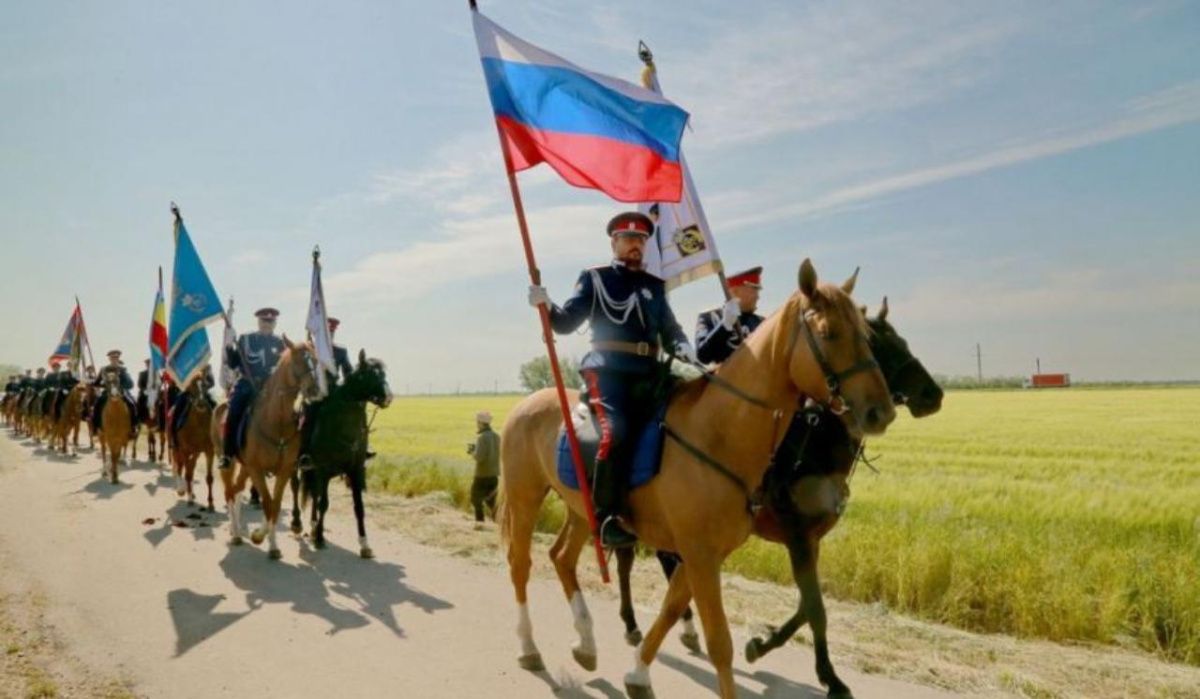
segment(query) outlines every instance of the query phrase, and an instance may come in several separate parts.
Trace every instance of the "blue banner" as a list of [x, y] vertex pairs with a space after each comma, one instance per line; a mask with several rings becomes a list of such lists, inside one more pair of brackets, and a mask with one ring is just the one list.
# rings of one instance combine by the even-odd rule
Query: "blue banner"
[[177, 213], [175, 225], [175, 255], [169, 319], [167, 370], [178, 386], [185, 386], [208, 362], [211, 352], [204, 326], [224, 316], [224, 311], [220, 300], [181, 219]]

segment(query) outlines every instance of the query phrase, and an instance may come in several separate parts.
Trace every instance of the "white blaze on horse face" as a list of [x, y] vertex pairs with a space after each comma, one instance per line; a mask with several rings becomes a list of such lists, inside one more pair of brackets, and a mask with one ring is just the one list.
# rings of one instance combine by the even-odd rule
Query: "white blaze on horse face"
[[533, 639], [532, 625], [527, 604], [518, 604], [518, 623], [517, 632], [521, 645], [521, 650], [522, 656], [533, 655], [539, 653]]

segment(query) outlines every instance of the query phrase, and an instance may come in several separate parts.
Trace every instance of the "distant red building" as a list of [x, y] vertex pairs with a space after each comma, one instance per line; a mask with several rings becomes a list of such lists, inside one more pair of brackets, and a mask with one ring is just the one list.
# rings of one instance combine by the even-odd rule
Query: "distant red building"
[[1066, 373], [1056, 373], [1052, 374], [1043, 373], [1032, 375], [1025, 385], [1031, 388], [1043, 388], [1066, 387], [1070, 387], [1070, 375]]

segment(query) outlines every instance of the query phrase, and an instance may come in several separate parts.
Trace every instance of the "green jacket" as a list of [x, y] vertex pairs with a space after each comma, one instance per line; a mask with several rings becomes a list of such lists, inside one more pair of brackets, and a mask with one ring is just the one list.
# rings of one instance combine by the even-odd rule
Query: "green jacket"
[[500, 436], [488, 426], [478, 432], [475, 446], [474, 455], [476, 466], [474, 474], [476, 478], [499, 477], [500, 453]]

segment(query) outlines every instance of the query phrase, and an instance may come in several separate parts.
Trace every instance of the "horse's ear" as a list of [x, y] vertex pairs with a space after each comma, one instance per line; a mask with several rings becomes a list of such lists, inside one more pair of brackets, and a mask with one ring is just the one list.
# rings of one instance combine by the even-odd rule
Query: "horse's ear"
[[367, 357], [365, 353], [365, 348], [361, 348], [358, 357], [358, 361], [360, 366], [366, 365], [367, 361]]
[[285, 332], [282, 336], [282, 340], [286, 348], [290, 351], [295, 349], [295, 345], [288, 337]]
[[804, 296], [810, 299], [815, 298], [818, 280], [816, 271], [809, 258], [805, 258], [799, 269], [798, 278], [799, 289]]
[[857, 266], [853, 273], [842, 285], [842, 290], [848, 295], [852, 294], [855, 287], [860, 268]]
[[889, 310], [887, 297], [884, 295], [881, 305], [877, 318], [878, 320], [882, 321], [886, 320]]

